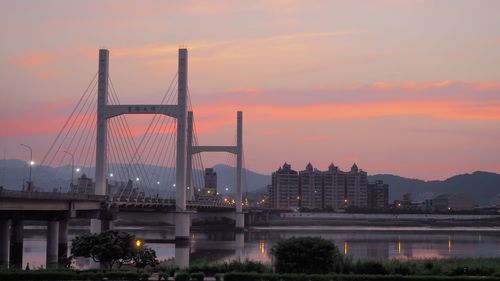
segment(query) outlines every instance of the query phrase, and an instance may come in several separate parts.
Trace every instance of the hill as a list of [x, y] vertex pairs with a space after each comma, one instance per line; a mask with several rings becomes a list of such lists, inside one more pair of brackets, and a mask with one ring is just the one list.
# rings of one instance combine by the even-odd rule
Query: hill
[[475, 200], [477, 204], [486, 205], [492, 203], [500, 192], [500, 175], [495, 173], [477, 171], [470, 174], [463, 174], [454, 176], [442, 181], [437, 180], [427, 181], [406, 178], [395, 175], [385, 174], [369, 175], [369, 181], [378, 180], [382, 180], [389, 185], [389, 200], [401, 199], [404, 193], [410, 192], [413, 196], [414, 200], [429, 198], [435, 195], [446, 193], [465, 193]]
[[[401, 199], [404, 193], [410, 192], [415, 200], [430, 198], [434, 195], [445, 193], [464, 193], [472, 197], [478, 204], [485, 205], [492, 203], [500, 192], [500, 175], [496, 173], [477, 171], [470, 174], [463, 174], [454, 176], [442, 181], [438, 180], [429, 181], [407, 178], [389, 174], [378, 174], [369, 176], [369, 181], [382, 180], [389, 185], [389, 200]], [[51, 167], [44, 166], [33, 168], [33, 177], [35, 185], [47, 187], [50, 189], [68, 186], [71, 176], [71, 166]], [[12, 189], [21, 189], [23, 178], [27, 179], [28, 171], [29, 168], [24, 161], [13, 159], [7, 160], [0, 160], [0, 185]], [[247, 192], [264, 192], [267, 185], [271, 183], [271, 176], [257, 173], [250, 170], [244, 170], [243, 179]], [[235, 168], [222, 164], [218, 164], [213, 167], [218, 175], [218, 181], [219, 191], [224, 191], [225, 187], [229, 187], [231, 191], [235, 189], [236, 173]], [[83, 169], [91, 178], [94, 174], [93, 167], [88, 167]], [[165, 168], [167, 173], [173, 174], [173, 168]], [[146, 166], [145, 169], [159, 169], [155, 166]]]

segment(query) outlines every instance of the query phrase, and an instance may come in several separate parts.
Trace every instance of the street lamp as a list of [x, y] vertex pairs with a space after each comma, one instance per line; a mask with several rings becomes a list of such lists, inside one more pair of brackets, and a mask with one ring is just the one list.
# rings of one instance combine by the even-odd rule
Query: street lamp
[[63, 152], [66, 154], [70, 155], [72, 160], [71, 171], [71, 182], [70, 186], [73, 185], [74, 181], [74, 154], [64, 150]]
[[32, 173], [32, 166], [35, 164], [33, 160], [32, 154], [32, 150], [31, 146], [24, 144], [20, 144], [20, 145], [29, 149], [30, 150], [30, 154], [29, 171], [29, 183], [31, 187]]

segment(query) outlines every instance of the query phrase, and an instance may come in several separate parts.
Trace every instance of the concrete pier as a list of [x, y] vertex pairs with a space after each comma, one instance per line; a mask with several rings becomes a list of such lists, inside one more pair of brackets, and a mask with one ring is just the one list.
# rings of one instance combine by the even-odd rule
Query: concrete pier
[[237, 260], [241, 260], [243, 258], [244, 242], [244, 233], [235, 233], [235, 256]]
[[61, 269], [65, 267], [67, 263], [68, 253], [68, 220], [63, 220], [59, 222], [59, 226], [58, 247], [58, 265]]
[[235, 228], [237, 232], [243, 232], [245, 227], [245, 214], [242, 212], [236, 212], [235, 215]]
[[48, 221], [47, 224], [47, 229], [46, 264], [46, 268], [57, 268], [58, 262], [58, 255], [59, 233], [59, 222], [57, 221]]
[[190, 217], [191, 213], [187, 211], [183, 212], [177, 211], [174, 216], [175, 224], [175, 240], [178, 241], [189, 241], [190, 237], [190, 224], [191, 219]]
[[189, 243], [176, 243], [175, 248], [175, 257], [174, 259], [175, 265], [182, 269], [183, 268], [189, 267], [190, 257], [190, 250]]
[[23, 266], [22, 261], [23, 263], [23, 250], [24, 228], [24, 221], [20, 220], [12, 220], [11, 226], [10, 257], [10, 268], [16, 268], [21, 269]]
[[0, 220], [0, 268], [7, 268], [9, 267], [9, 263], [10, 241], [10, 220]]

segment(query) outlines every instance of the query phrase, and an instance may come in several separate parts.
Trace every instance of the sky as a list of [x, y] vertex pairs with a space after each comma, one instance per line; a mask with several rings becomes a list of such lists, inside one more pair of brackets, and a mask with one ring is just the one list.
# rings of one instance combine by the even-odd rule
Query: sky
[[[42, 158], [70, 112], [96, 72], [99, 47], [110, 49], [110, 76], [123, 103], [158, 103], [177, 70], [177, 49], [183, 47], [189, 50], [189, 87], [201, 145], [230, 145], [235, 135], [236, 110], [244, 111], [244, 146], [246, 167], [268, 175], [286, 161], [299, 171], [310, 162], [317, 168], [325, 170], [331, 162], [347, 171], [354, 162], [369, 174], [388, 173], [423, 179], [444, 179], [453, 175], [481, 170], [500, 173], [500, 1], [475, 0], [405, 1], [388, 0], [370, 1], [92, 1], [5, 1], [0, 2], [0, 97], [0, 147], [8, 158], [26, 159], [27, 151], [20, 143], [32, 145], [35, 160]], [[146, 129], [145, 118], [128, 117], [138, 135]], [[205, 167], [225, 160], [223, 155], [204, 155]]]

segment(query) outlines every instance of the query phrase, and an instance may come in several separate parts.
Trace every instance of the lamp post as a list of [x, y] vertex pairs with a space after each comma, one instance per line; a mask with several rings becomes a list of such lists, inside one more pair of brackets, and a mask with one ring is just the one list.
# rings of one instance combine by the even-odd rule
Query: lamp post
[[32, 156], [32, 147], [28, 145], [24, 144], [20, 144], [20, 145], [29, 149], [30, 150], [30, 154], [29, 171], [29, 183], [31, 187], [32, 173], [32, 167], [34, 164], [34, 162]]
[[73, 186], [74, 180], [74, 154], [67, 151], [62, 151], [66, 154], [70, 155], [72, 160], [71, 171], [71, 181], [70, 188], [72, 184]]

